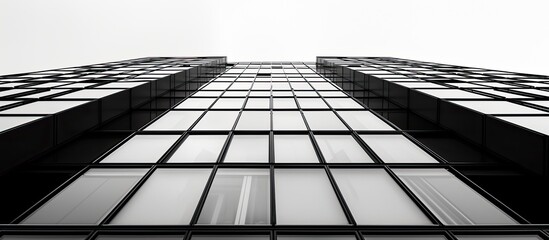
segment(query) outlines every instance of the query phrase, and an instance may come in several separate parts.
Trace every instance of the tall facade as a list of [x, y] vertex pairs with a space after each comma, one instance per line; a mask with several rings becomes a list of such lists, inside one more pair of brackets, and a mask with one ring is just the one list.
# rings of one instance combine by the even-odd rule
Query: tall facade
[[[479, 76], [497, 73], [483, 70], [386, 58], [319, 57], [318, 62], [249, 62], [227, 63], [224, 57], [200, 58], [149, 58], [2, 77], [0, 120], [3, 128], [0, 137], [9, 155], [0, 184], [6, 186], [0, 239], [263, 239], [268, 240], [351, 239], [548, 239], [543, 213], [535, 213], [512, 197], [497, 197], [514, 190], [496, 189], [472, 176], [470, 171], [506, 170], [505, 176], [525, 175], [543, 187], [545, 170], [532, 167], [546, 160], [547, 137], [536, 126], [543, 128], [545, 124], [529, 125], [507, 120], [513, 117], [531, 118], [548, 116], [540, 97], [524, 104], [498, 98], [496, 93], [515, 94], [514, 90], [501, 90], [502, 80], [518, 76], [501, 72], [497, 79]], [[509, 83], [517, 88], [545, 92], [542, 85], [527, 87], [522, 82], [545, 83], [530, 76]], [[451, 135], [452, 142], [434, 143], [421, 136], [432, 133]], [[455, 161], [453, 157], [474, 156], [476, 152], [491, 162]], [[501, 135], [512, 134], [518, 142], [512, 155], [504, 150], [510, 146]], [[538, 145], [528, 144], [529, 134], [543, 135]], [[397, 108], [406, 112], [405, 123], [391, 114]], [[459, 70], [474, 72], [479, 75], [453, 78], [448, 75], [464, 76]], [[541, 156], [527, 154], [522, 145], [541, 152]], [[490, 122], [492, 118], [509, 122], [509, 127]], [[471, 153], [467, 155], [453, 149], [463, 145]], [[413, 95], [424, 88], [427, 93], [416, 100]], [[480, 93], [469, 85], [481, 86]], [[514, 158], [521, 154], [526, 161]], [[410, 125], [423, 128], [409, 130]]]

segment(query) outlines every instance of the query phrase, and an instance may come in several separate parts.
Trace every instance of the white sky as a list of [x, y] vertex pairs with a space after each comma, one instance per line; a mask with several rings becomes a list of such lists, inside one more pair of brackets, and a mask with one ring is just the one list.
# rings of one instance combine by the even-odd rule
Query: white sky
[[221, 55], [228, 56], [229, 61], [289, 60], [312, 61], [319, 55], [375, 56], [387, 56], [461, 65], [549, 75], [549, 1], [545, 0], [417, 0], [281, 0], [277, 1], [253, 0], [92, 0], [0, 0], [0, 74], [4, 74], [72, 66], [150, 56], [188, 56]]

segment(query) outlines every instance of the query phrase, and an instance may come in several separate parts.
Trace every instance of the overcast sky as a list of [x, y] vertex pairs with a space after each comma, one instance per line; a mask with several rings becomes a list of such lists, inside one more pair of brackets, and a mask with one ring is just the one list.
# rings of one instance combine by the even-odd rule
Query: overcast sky
[[252, 0], [178, 0], [0, 0], [0, 74], [4, 74], [81, 65], [149, 56], [186, 56], [225, 55], [229, 61], [289, 60], [312, 61], [319, 55], [375, 56], [388, 56], [469, 66], [549, 75], [549, 1], [545, 0], [486, 0], [418, 0], [282, 0], [278, 1]]

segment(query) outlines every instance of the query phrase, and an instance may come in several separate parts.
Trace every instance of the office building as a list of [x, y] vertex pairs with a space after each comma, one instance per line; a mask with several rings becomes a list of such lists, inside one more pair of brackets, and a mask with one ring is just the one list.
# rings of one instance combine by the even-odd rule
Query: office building
[[175, 58], [158, 57], [5, 76], [0, 77], [2, 141], [6, 158], [0, 183], [3, 188], [1, 239], [183, 239], [188, 240], [235, 239], [296, 240], [319, 239], [329, 240], [428, 239], [548, 239], [543, 189], [547, 170], [547, 127], [542, 120], [549, 117], [543, 95], [548, 77], [389, 58], [361, 57], [318, 57], [317, 62], [226, 62], [226, 57]]

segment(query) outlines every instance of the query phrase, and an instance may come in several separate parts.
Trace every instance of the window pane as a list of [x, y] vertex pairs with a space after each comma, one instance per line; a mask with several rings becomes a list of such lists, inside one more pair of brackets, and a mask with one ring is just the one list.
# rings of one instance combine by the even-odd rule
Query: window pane
[[342, 210], [341, 206], [323, 169], [275, 169], [275, 176], [276, 204], [277, 220], [278, 224], [284, 225], [301, 224], [312, 225], [349, 224]]
[[417, 235], [413, 236], [399, 235], [368, 235], [370, 236], [365, 236], [365, 240], [445, 240], [447, 239], [443, 236], [431, 235]]
[[360, 135], [362, 139], [366, 142], [381, 159], [384, 163], [437, 163], [438, 161], [431, 156], [405, 137], [401, 135]]
[[348, 135], [315, 135], [315, 137], [326, 162], [331, 163], [365, 163], [363, 162], [373, 163], [373, 161], [364, 150], [356, 141], [352, 136]]
[[298, 111], [273, 111], [273, 129], [276, 130], [305, 130], [307, 129], [303, 120], [303, 118], [300, 112]]
[[238, 115], [239, 111], [208, 111], [199, 121], [192, 130], [231, 130]]
[[239, 109], [243, 106], [245, 98], [220, 98], [212, 107], [212, 109]]
[[269, 169], [220, 169], [217, 172], [213, 183], [206, 200], [197, 224], [228, 224], [233, 225], [256, 224], [270, 224], [270, 207], [269, 200], [270, 194]]
[[394, 130], [393, 128], [370, 112], [368, 111], [338, 111], [338, 113], [349, 126], [354, 130]]
[[55, 114], [62, 111], [75, 107], [79, 106], [88, 102], [89, 101], [36, 101], [38, 102], [33, 102], [16, 107], [5, 110], [0, 113], [5, 114]]
[[288, 235], [286, 236], [282, 235], [278, 235], [276, 240], [356, 240], [356, 237], [351, 235], [292, 235]]
[[264, 235], [236, 235], [232, 236], [222, 235], [196, 235], [191, 238], [191, 240], [242, 240], [268, 240], [271, 238], [267, 235], [263, 236]]
[[135, 225], [185, 225], [189, 224], [205, 186], [211, 171], [210, 169], [175, 169], [157, 169], [138, 191], [122, 209], [109, 224]]
[[83, 240], [87, 238], [87, 236], [81, 236], [61, 235], [2, 235], [1, 237], [0, 235], [0, 240], [51, 240]]
[[203, 112], [201, 111], [169, 111], [168, 113], [161, 117], [144, 130], [180, 130], [184, 131], [188, 130], [191, 125], [200, 117]]
[[179, 137], [179, 135], [136, 135], [130, 139], [101, 161], [101, 163], [156, 163], [162, 156], [176, 141]]
[[201, 89], [204, 90], [224, 90], [228, 88], [231, 83], [232, 82], [214, 82], [210, 83]]
[[171, 157], [168, 162], [172, 163], [183, 162], [207, 162], [212, 163], [216, 161], [225, 142], [227, 137], [226, 135], [189, 135], [181, 145], [174, 153]]
[[466, 225], [489, 224], [516, 224], [517, 222], [487, 200], [445, 169], [395, 169], [394, 171], [397, 175], [426, 206], [446, 225]]
[[326, 109], [329, 108], [324, 101], [320, 98], [298, 98], [297, 100], [301, 108], [305, 109], [322, 108]]
[[96, 238], [96, 240], [112, 240], [141, 239], [162, 240], [180, 240], [185, 239], [183, 235], [179, 236], [167, 235], [111, 235], [109, 236], [105, 235], [101, 235]]
[[269, 109], [270, 107], [270, 98], [248, 98], [245, 109]]
[[98, 224], [104, 217], [122, 198], [148, 170], [146, 169], [90, 169], [20, 223], [27, 224]]
[[355, 101], [352, 99], [347, 97], [345, 98], [325, 98], [325, 99], [332, 108], [337, 109], [364, 109], [364, 107], [363, 107]]
[[237, 130], [270, 130], [270, 111], [243, 111], [238, 121], [238, 123], [236, 127]]
[[269, 139], [268, 135], [234, 135], [229, 147], [227, 153], [225, 157], [224, 162], [256, 162], [267, 163], [269, 160]]
[[338, 186], [342, 193], [355, 219], [359, 225], [432, 225], [432, 223], [423, 213], [419, 208], [393, 180], [383, 169], [331, 169]]
[[28, 123], [41, 118], [42, 117], [36, 117], [16, 116], [0, 116], [0, 132]]
[[248, 90], [252, 86], [252, 82], [235, 82], [228, 88], [231, 90]]
[[319, 163], [311, 141], [308, 135], [274, 135], [275, 161], [277, 163]]
[[297, 106], [295, 102], [294, 98], [273, 98], [273, 108], [276, 109], [297, 109]]
[[456, 236], [458, 240], [541, 240], [542, 238], [538, 236], [532, 235], [458, 235]]
[[205, 109], [209, 108], [216, 99], [217, 98], [197, 98], [191, 97], [175, 107], [175, 109]]
[[305, 111], [304, 114], [307, 121], [311, 130], [348, 130], [347, 128], [335, 114], [331, 111]]

